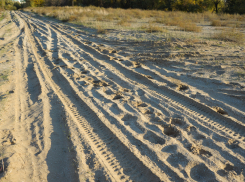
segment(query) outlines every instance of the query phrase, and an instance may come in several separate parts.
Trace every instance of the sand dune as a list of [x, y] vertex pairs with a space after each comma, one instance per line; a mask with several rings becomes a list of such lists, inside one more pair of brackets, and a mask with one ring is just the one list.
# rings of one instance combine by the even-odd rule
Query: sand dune
[[[1, 111], [3, 116], [0, 127], [1, 144], [5, 153], [4, 157], [5, 171], [0, 173], [0, 178], [9, 181], [133, 181], [146, 182], [153, 181], [244, 181], [245, 155], [245, 83], [240, 80], [229, 81], [230, 76], [239, 64], [234, 65], [244, 58], [244, 47], [234, 47], [228, 50], [224, 47], [214, 47], [211, 42], [197, 44], [192, 50], [184, 51], [174, 51], [170, 48], [178, 46], [185, 47], [185, 43], [177, 42], [168, 43], [154, 47], [143, 42], [109, 41], [45, 17], [36, 16], [30, 13], [17, 11], [9, 12], [6, 20], [0, 22], [0, 31], [4, 38], [0, 42], [1, 51], [8, 46], [13, 50], [10, 56], [13, 72], [10, 82], [5, 84], [6, 89], [9, 84], [14, 91], [9, 97], [8, 105], [9, 111]], [[228, 58], [231, 63], [214, 65], [210, 60], [224, 60]], [[8, 123], [11, 115], [13, 119], [12, 123]], [[11, 32], [4, 33], [11, 27]], [[2, 129], [5, 125], [10, 127]], [[0, 55], [3, 61], [4, 56]]]

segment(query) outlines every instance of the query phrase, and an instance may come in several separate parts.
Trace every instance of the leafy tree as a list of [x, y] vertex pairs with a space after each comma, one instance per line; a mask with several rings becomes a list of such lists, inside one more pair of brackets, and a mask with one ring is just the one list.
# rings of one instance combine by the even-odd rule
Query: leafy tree
[[2, 0], [2, 4], [1, 2], [2, 8], [4, 8], [5, 4], [5, 0]]
[[232, 13], [232, 14], [236, 13], [243, 14], [245, 13], [245, 1], [243, 0], [226, 0], [226, 6], [225, 11], [228, 13]]
[[45, 1], [43, 0], [33, 0], [35, 8], [36, 7], [40, 7], [44, 5]]
[[[210, 11], [214, 11], [217, 13], [222, 10], [224, 10], [229, 13], [241, 13], [239, 14], [245, 13], [245, 0], [25, 0], [29, 6], [43, 6], [45, 5], [50, 6], [79, 5], [87, 6], [91, 5], [103, 7], [124, 8], [131, 8], [148, 9], [165, 10], [170, 11], [177, 10], [191, 12], [201, 12], [209, 10]], [[11, 0], [0, 0], [1, 4], [5, 2]]]
[[213, 0], [213, 1], [215, 8], [216, 13], [218, 13], [218, 5], [220, 4], [221, 0]]

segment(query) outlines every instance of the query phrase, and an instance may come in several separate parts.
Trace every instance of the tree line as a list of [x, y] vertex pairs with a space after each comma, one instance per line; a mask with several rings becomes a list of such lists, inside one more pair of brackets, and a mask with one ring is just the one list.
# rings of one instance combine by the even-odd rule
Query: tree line
[[[108, 8], [122, 8], [126, 9], [133, 8], [153, 10], [178, 11], [195, 12], [213, 11], [217, 13], [221, 12], [235, 14], [233, 13], [244, 14], [245, 12], [245, 0], [24, 0], [27, 6], [37, 7], [44, 6], [90, 6], [90, 5]], [[15, 2], [12, 0], [0, 0], [4, 4], [9, 4]]]
[[3, 9], [10, 10], [14, 10], [22, 8], [23, 6], [20, 2], [12, 0], [0, 0], [0, 10], [1, 8]]

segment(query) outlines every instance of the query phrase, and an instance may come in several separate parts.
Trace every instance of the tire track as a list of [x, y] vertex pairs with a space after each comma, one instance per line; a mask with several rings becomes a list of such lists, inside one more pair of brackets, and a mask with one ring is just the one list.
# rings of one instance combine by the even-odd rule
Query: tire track
[[[169, 102], [173, 103], [178, 106], [187, 109], [188, 112], [202, 118], [202, 122], [208, 126], [211, 126], [217, 129], [221, 133], [223, 133], [223, 126], [227, 127], [226, 128], [226, 132], [231, 138], [235, 138], [241, 142], [244, 142], [245, 140], [244, 136], [245, 126], [242, 122], [232, 120], [232, 119], [225, 117], [214, 111], [210, 108], [190, 98], [188, 98], [181, 94], [165, 86], [158, 86], [150, 80], [145, 78], [145, 77], [133, 70], [129, 70], [124, 66], [117, 62], [109, 61], [111, 58], [108, 56], [98, 52], [92, 47], [87, 46], [82, 42], [71, 36], [64, 33], [63, 32], [63, 36], [65, 36], [72, 41], [76, 42], [75, 44], [82, 49], [87, 51], [91, 56], [97, 60], [103, 61], [109, 67], [110, 65], [111, 70], [120, 70], [121, 77], [126, 78], [126, 75], [131, 75], [131, 81], [127, 82], [134, 82], [141, 83], [140, 86], [150, 85], [152, 90], [146, 89], [149, 93], [153, 92], [157, 93], [161, 93], [161, 96], [165, 99], [169, 100]], [[126, 73], [122, 73], [122, 69], [124, 72]], [[130, 79], [127, 77], [128, 81]], [[61, 30], [58, 31], [62, 32]]]
[[[73, 119], [73, 121], [80, 125], [79, 129], [81, 133], [87, 133], [88, 138], [87, 139], [91, 143], [90, 145], [97, 154], [102, 165], [103, 163], [108, 171], [114, 179], [119, 179], [123, 181], [128, 180], [127, 178], [131, 179], [135, 179], [137, 181], [145, 180], [148, 181], [159, 181], [159, 178], [156, 176], [133, 155], [132, 154], [129, 149], [124, 146], [114, 135], [110, 130], [101, 123], [99, 118], [96, 118], [96, 114], [91, 110], [83, 104], [85, 108], [80, 109], [78, 113], [77, 109], [79, 108], [78, 104], [76, 100], [78, 98], [73, 98], [73, 101], [71, 102], [72, 97], [70, 95], [68, 99], [68, 97], [62, 93], [64, 88], [59, 87], [63, 89], [61, 91], [58, 86], [50, 79], [45, 70], [45, 69], [39, 60], [40, 67], [46, 78], [49, 78], [50, 85], [52, 85], [53, 89], [58, 96]], [[85, 123], [86, 119], [81, 116], [89, 117], [84, 113], [80, 116], [80, 112], [85, 110], [91, 113], [89, 116], [90, 119], [94, 120], [93, 128], [90, 128], [88, 123]], [[127, 169], [132, 166], [132, 161], [136, 167], [134, 171], [127, 170], [122, 172], [123, 169]], [[97, 129], [99, 137], [98, 138], [94, 132], [92, 132], [95, 129]], [[34, 53], [36, 59], [39, 59], [37, 53]], [[77, 108], [76, 108], [70, 107], [76, 103]], [[71, 95], [68, 93], [74, 92], [70, 89], [67, 94]], [[127, 176], [123, 173], [128, 173], [131, 175]], [[100, 147], [105, 146], [107, 147]]]
[[199, 115], [197, 115], [198, 117], [199, 119]]
[[[145, 79], [145, 76], [135, 70], [129, 69], [119, 62], [115, 61], [111, 61], [111, 56], [106, 55], [101, 53], [94, 48], [86, 45], [81, 42], [81, 40], [77, 40], [78, 38], [68, 35], [58, 28], [50, 26], [56, 30], [50, 30], [59, 33], [64, 37], [63, 39], [68, 41], [72, 46], [72, 44], [79, 49], [75, 49], [74, 52], [80, 49], [84, 51], [88, 55], [90, 55], [91, 59], [98, 65], [104, 65], [111, 70], [124, 70], [119, 72], [120, 76], [125, 78], [123, 81], [126, 83], [133, 83], [140, 82], [138, 88], [144, 88], [145, 92], [153, 97], [157, 97], [161, 100], [165, 101], [172, 107], [176, 110], [178, 110], [188, 116], [193, 116], [193, 121], [202, 127], [207, 128], [211, 128], [210, 130], [227, 137], [227, 131], [231, 132], [228, 137], [237, 139], [241, 142], [245, 141], [243, 137], [238, 135], [232, 130], [238, 131], [238, 128], [242, 126], [244, 127], [242, 123], [239, 123], [229, 118], [227, 118], [218, 114], [206, 106], [196, 102], [192, 99], [188, 98], [177, 92], [164, 86], [157, 87], [150, 79]], [[59, 71], [53, 71], [57, 76], [57, 78], [60, 77], [60, 81], [67, 80], [66, 84], [71, 85], [71, 90], [65, 91], [65, 88], [60, 89], [67, 95], [73, 91], [75, 96], [80, 90], [76, 90], [77, 85], [72, 85], [71, 81], [72, 79], [65, 75], [61, 74], [61, 77]], [[109, 118], [115, 121], [118, 119], [113, 119], [107, 111], [97, 104], [92, 103], [88, 104], [89, 100], [83, 104], [86, 104], [92, 108], [91, 106], [95, 105], [95, 108], [102, 110], [102, 116], [98, 118], [98, 121], [102, 120], [101, 117]], [[224, 128], [224, 124], [228, 126], [229, 122], [238, 124], [230, 130], [226, 130], [226, 132], [221, 132]], [[53, 69], [54, 65], [53, 60], [52, 62], [49, 57], [46, 61], [46, 64], [49, 65], [49, 69]], [[39, 49], [40, 52], [45, 52], [42, 47], [39, 40], [35, 38], [36, 44], [40, 46]], [[112, 128], [113, 122], [105, 127], [101, 128], [110, 128], [108, 132], [113, 131], [114, 128]], [[71, 109], [71, 111], [75, 116], [80, 114], [80, 110], [78, 111]], [[76, 101], [71, 101], [70, 97], [66, 103], [73, 105]], [[81, 99], [81, 102], [85, 97], [78, 94], [77, 99]], [[226, 156], [227, 159], [236, 155], [230, 156], [222, 152], [222, 155]], [[131, 139], [129, 143], [137, 145], [137, 141], [136, 143], [132, 142], [136, 139]], [[152, 141], [150, 135], [146, 134], [145, 137]], [[169, 163], [165, 163], [170, 167], [171, 161], [169, 158]], [[187, 148], [192, 142], [183, 147]], [[173, 179], [178, 179], [174, 178], [177, 173], [172, 175]], [[74, 105], [79, 109], [78, 103]], [[240, 133], [243, 133], [244, 128], [241, 129]], [[115, 133], [111, 133], [110, 137], [116, 134]], [[205, 144], [207, 147], [213, 147], [210, 145]], [[142, 148], [138, 151], [142, 151], [146, 149]], [[169, 170], [163, 167], [165, 172]], [[129, 76], [134, 76], [134, 78], [129, 78]], [[95, 124], [91, 127], [95, 129]], [[116, 176], [114, 173], [110, 176]], [[101, 139], [100, 135], [97, 140]], [[108, 121], [104, 121], [102, 122], [108, 123]], [[239, 164], [244, 163], [238, 161]], [[71, 72], [76, 73], [72, 70], [71, 68]], [[177, 145], [182, 145], [181, 142]], [[155, 162], [155, 159], [150, 159]], [[93, 109], [90, 111], [94, 113]], [[210, 163], [208, 160], [205, 162]], [[188, 105], [185, 105], [187, 101]], [[217, 149], [217, 146], [214, 147]], [[161, 168], [159, 164], [158, 162], [159, 167]], [[115, 83], [117, 83], [118, 79]], [[119, 124], [117, 127], [119, 128]], [[141, 141], [138, 143], [142, 143]], [[146, 148], [149, 146], [145, 146]], [[233, 159], [235, 161], [237, 160]]]
[[[45, 170], [45, 167], [37, 165], [37, 161], [40, 159], [38, 155], [35, 158], [33, 154], [39, 155], [43, 147], [42, 142], [40, 130], [43, 126], [39, 121], [39, 113], [35, 113], [32, 111], [36, 109], [41, 110], [43, 109], [43, 103], [41, 102], [38, 103], [38, 106], [32, 105], [32, 101], [28, 98], [28, 92], [26, 92], [26, 88], [28, 88], [28, 83], [32, 82], [25, 74], [26, 69], [25, 68], [25, 62], [27, 61], [25, 55], [26, 50], [21, 49], [26, 42], [23, 32], [21, 38], [17, 39], [17, 42], [15, 46], [16, 66], [16, 97], [16, 105], [15, 103], [16, 111], [16, 132], [15, 134], [17, 139], [17, 144], [20, 148], [20, 151], [24, 160], [24, 165], [28, 166], [23, 174], [19, 174], [21, 178], [21, 176], [25, 175], [29, 177], [27, 178], [38, 180], [38, 176], [41, 176], [39, 167], [43, 167]], [[31, 108], [29, 112], [27, 108]]]
[[9, 37], [5, 40], [5, 38], [2, 42], [1, 40], [0, 46], [4, 47], [8, 44], [12, 43], [12, 45], [15, 41], [16, 40], [22, 35], [22, 33], [24, 30], [16, 19], [13, 18], [13, 12], [11, 12], [9, 13], [11, 20], [12, 21], [8, 24], [11, 24], [13, 22], [15, 26], [16, 27], [12, 28], [10, 31], [11, 31], [15, 30], [13, 29], [16, 28], [19, 30], [17, 31], [16, 31]]
[[[174, 171], [176, 170], [171, 169], [170, 165], [166, 165], [161, 162], [160, 163], [158, 159], [157, 161], [158, 157], [157, 156], [153, 158], [151, 155], [153, 155], [153, 156], [157, 154], [154, 154], [150, 151], [149, 150], [147, 147], [140, 147], [140, 150], [143, 151], [145, 150], [149, 152], [146, 153], [151, 153], [153, 154], [147, 156], [150, 157], [152, 161], [157, 162], [155, 163], [159, 163], [156, 165], [158, 165], [167, 173], [171, 176], [172, 176], [173, 179], [176, 179], [174, 178], [179, 179], [175, 177], [177, 177], [177, 176]], [[136, 146], [140, 144], [138, 144], [139, 142], [142, 143], [139, 140], [133, 141], [131, 139], [131, 143], [135, 143]], [[77, 92], [74, 92], [74, 95], [76, 95], [76, 93], [80, 92], [79, 91], [75, 91]], [[103, 109], [104, 108], [100, 108], [98, 109], [102, 111]], [[126, 132], [127, 135], [127, 132], [124, 128], [124, 133]], [[67, 82], [67, 86], [68, 85], [71, 83]], [[146, 144], [142, 144], [143, 146]], [[68, 80], [67, 78], [64, 79]], [[113, 118], [109, 119], [110, 120]], [[134, 138], [133, 140], [135, 140]], [[145, 153], [144, 151], [143, 153]]]

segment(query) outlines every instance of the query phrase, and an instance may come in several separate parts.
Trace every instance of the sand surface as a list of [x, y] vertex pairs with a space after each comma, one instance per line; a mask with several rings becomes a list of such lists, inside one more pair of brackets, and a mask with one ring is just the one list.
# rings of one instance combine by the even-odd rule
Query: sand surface
[[[6, 18], [0, 22], [0, 114], [0, 181], [51, 181], [55, 182], [80, 181], [135, 181], [139, 182], [176, 181], [244, 181], [245, 157], [245, 81], [244, 47], [214, 40], [186, 42], [178, 40], [159, 44], [150, 42], [116, 41], [74, 28], [49, 18], [39, 16], [29, 13], [16, 11], [7, 13]], [[105, 36], [110, 37], [113, 31]]]

